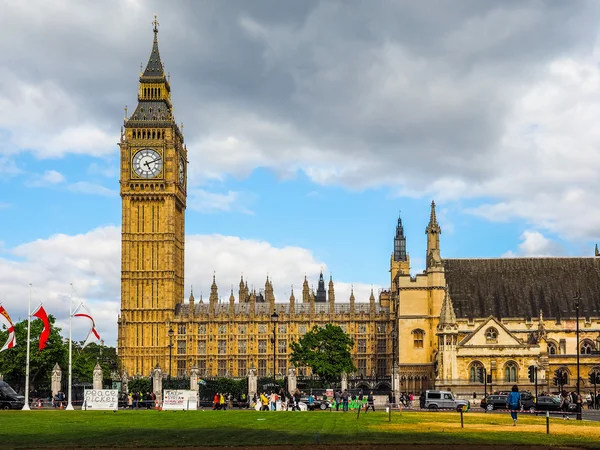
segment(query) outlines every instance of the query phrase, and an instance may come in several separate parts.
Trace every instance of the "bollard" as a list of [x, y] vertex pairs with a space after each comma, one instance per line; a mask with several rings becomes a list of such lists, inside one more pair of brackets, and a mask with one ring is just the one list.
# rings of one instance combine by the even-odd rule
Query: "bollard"
[[549, 419], [549, 411], [547, 411], [546, 414], [546, 434], [550, 434]]
[[388, 410], [389, 414], [388, 421], [391, 422], [391, 417], [392, 405], [390, 402]]
[[460, 412], [461, 424], [461, 428], [464, 428], [463, 414], [463, 410], [461, 407]]

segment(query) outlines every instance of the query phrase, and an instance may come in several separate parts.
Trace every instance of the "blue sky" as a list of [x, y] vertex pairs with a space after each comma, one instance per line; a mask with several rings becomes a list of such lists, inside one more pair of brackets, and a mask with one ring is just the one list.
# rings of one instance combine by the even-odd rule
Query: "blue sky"
[[600, 109], [597, 32], [600, 9], [593, 3], [521, 2], [517, 3], [464, 1], [432, 10], [412, 2], [304, 2], [292, 5], [273, 1], [131, 2], [67, 2], [52, 6], [41, 1], [3, 5], [0, 21], [3, 30], [0, 99], [0, 300], [15, 317], [22, 317], [29, 282], [65, 327], [70, 282], [96, 315], [108, 342], [114, 342], [119, 304], [120, 198], [118, 194], [118, 140], [125, 106], [134, 111], [140, 62], [146, 63], [152, 44], [151, 20], [156, 12], [160, 21], [159, 44], [162, 60], [170, 74], [176, 120], [183, 123], [189, 155], [186, 273], [186, 290], [207, 292], [214, 271], [223, 297], [242, 274], [259, 287], [270, 274], [278, 301], [286, 301], [292, 284], [299, 289], [305, 273], [315, 285], [321, 268], [336, 281], [336, 298], [345, 302], [353, 285], [359, 301], [367, 301], [370, 289], [388, 288], [388, 268], [397, 217], [401, 210], [413, 272], [423, 270], [430, 202], [435, 199], [442, 232], [442, 257], [592, 256], [600, 224], [598, 204], [600, 158], [596, 125]]

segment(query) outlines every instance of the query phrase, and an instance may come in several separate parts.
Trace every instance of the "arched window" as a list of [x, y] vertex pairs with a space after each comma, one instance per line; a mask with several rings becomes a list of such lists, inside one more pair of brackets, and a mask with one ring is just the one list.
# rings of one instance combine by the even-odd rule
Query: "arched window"
[[588, 340], [586, 340], [581, 343], [580, 350], [580, 354], [589, 355], [591, 354], [594, 348], [594, 346], [592, 342]]
[[548, 342], [547, 347], [547, 351], [549, 355], [557, 355], [558, 353], [558, 349], [556, 344], [552, 342]]
[[491, 327], [487, 329], [486, 334], [486, 342], [489, 343], [497, 343], [498, 337], [498, 332], [495, 328]]
[[504, 378], [506, 382], [516, 382], [517, 380], [517, 371], [518, 371], [516, 363], [512, 362], [508, 362], [505, 366], [505, 374]]
[[482, 381], [484, 380], [480, 381], [479, 376], [479, 371], [483, 369], [483, 365], [479, 362], [473, 362], [470, 367], [469, 372], [469, 378], [470, 382], [475, 383], [484, 382]]
[[414, 348], [423, 348], [424, 344], [424, 331], [420, 329], [416, 329], [412, 331], [414, 342]]

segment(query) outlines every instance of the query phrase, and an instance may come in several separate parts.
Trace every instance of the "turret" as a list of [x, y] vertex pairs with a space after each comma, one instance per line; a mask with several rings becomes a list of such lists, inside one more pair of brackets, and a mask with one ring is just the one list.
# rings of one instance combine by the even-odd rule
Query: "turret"
[[371, 315], [374, 315], [375, 313], [375, 299], [372, 285], [369, 299], [369, 311]]
[[211, 287], [211, 292], [209, 298], [209, 311], [213, 314], [215, 310], [215, 306], [218, 302], [218, 289], [216, 284], [215, 275], [213, 272], [213, 279]]
[[334, 284], [332, 280], [332, 276], [330, 274], [330, 277], [328, 289], [328, 298], [330, 309], [330, 314], [334, 314], [335, 310], [335, 299]]
[[306, 275], [303, 283], [302, 296], [302, 302], [305, 303], [309, 303], [309, 287]]
[[426, 229], [427, 241], [426, 267], [428, 270], [434, 268], [441, 268], [442, 264], [440, 250], [440, 239], [441, 229], [437, 221], [434, 200], [431, 204], [430, 220]]
[[289, 309], [290, 313], [290, 317], [293, 317], [295, 314], [295, 299], [293, 291], [293, 284], [291, 287], [291, 293], [289, 299], [289, 305], [290, 305]]
[[231, 291], [229, 299], [229, 312], [230, 316], [233, 316], [235, 311], [235, 305], [234, 307], [235, 300], [233, 292], [233, 284], [231, 287]]
[[396, 291], [395, 281], [398, 275], [410, 275], [410, 259], [408, 254], [406, 251], [406, 238], [404, 234], [404, 230], [402, 220], [399, 214], [397, 223], [395, 236], [394, 239], [394, 250], [391, 256], [390, 264], [391, 282], [392, 291]]
[[191, 317], [195, 316], [194, 315], [195, 303], [195, 299], [193, 293], [193, 286], [191, 286], [191, 290], [189, 298], [189, 306], [188, 315]]
[[355, 309], [355, 298], [353, 290], [353, 284], [351, 287], [351, 292], [349, 300], [350, 304], [350, 312], [353, 313]]
[[244, 284], [243, 276], [242, 274], [241, 279], [239, 285], [239, 293], [238, 297], [239, 299], [239, 303], [246, 303], [249, 301], [247, 293], [247, 291]]
[[322, 270], [319, 277], [319, 279], [318, 286], [316, 295], [315, 302], [320, 303], [325, 303], [326, 301], [326, 296], [325, 285]]
[[449, 292], [448, 286], [446, 286], [440, 314], [439, 322], [437, 327], [438, 343], [438, 377], [441, 382], [450, 382], [457, 379], [458, 375], [458, 370], [456, 356], [456, 349], [458, 338], [458, 327], [455, 313]]

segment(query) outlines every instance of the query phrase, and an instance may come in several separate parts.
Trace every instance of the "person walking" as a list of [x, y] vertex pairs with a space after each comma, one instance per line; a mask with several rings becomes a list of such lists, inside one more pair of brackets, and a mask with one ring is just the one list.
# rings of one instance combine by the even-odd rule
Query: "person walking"
[[570, 396], [567, 392], [566, 390], [563, 390], [561, 397], [561, 401], [560, 405], [563, 412], [563, 420], [569, 420], [569, 416], [568, 416], [570, 401]]
[[516, 426], [517, 421], [518, 417], [518, 411], [520, 410], [521, 396], [517, 385], [513, 385], [512, 389], [507, 398], [507, 405], [511, 412], [511, 416], [513, 420], [513, 426]]
[[346, 412], [348, 411], [349, 394], [346, 388], [344, 390], [341, 396], [342, 398], [343, 411]]
[[365, 415], [368, 412], [369, 408], [372, 408], [373, 412], [375, 412], [374, 406], [374, 402], [373, 391], [370, 391], [370, 392], [367, 397], [367, 406], [365, 411]]

